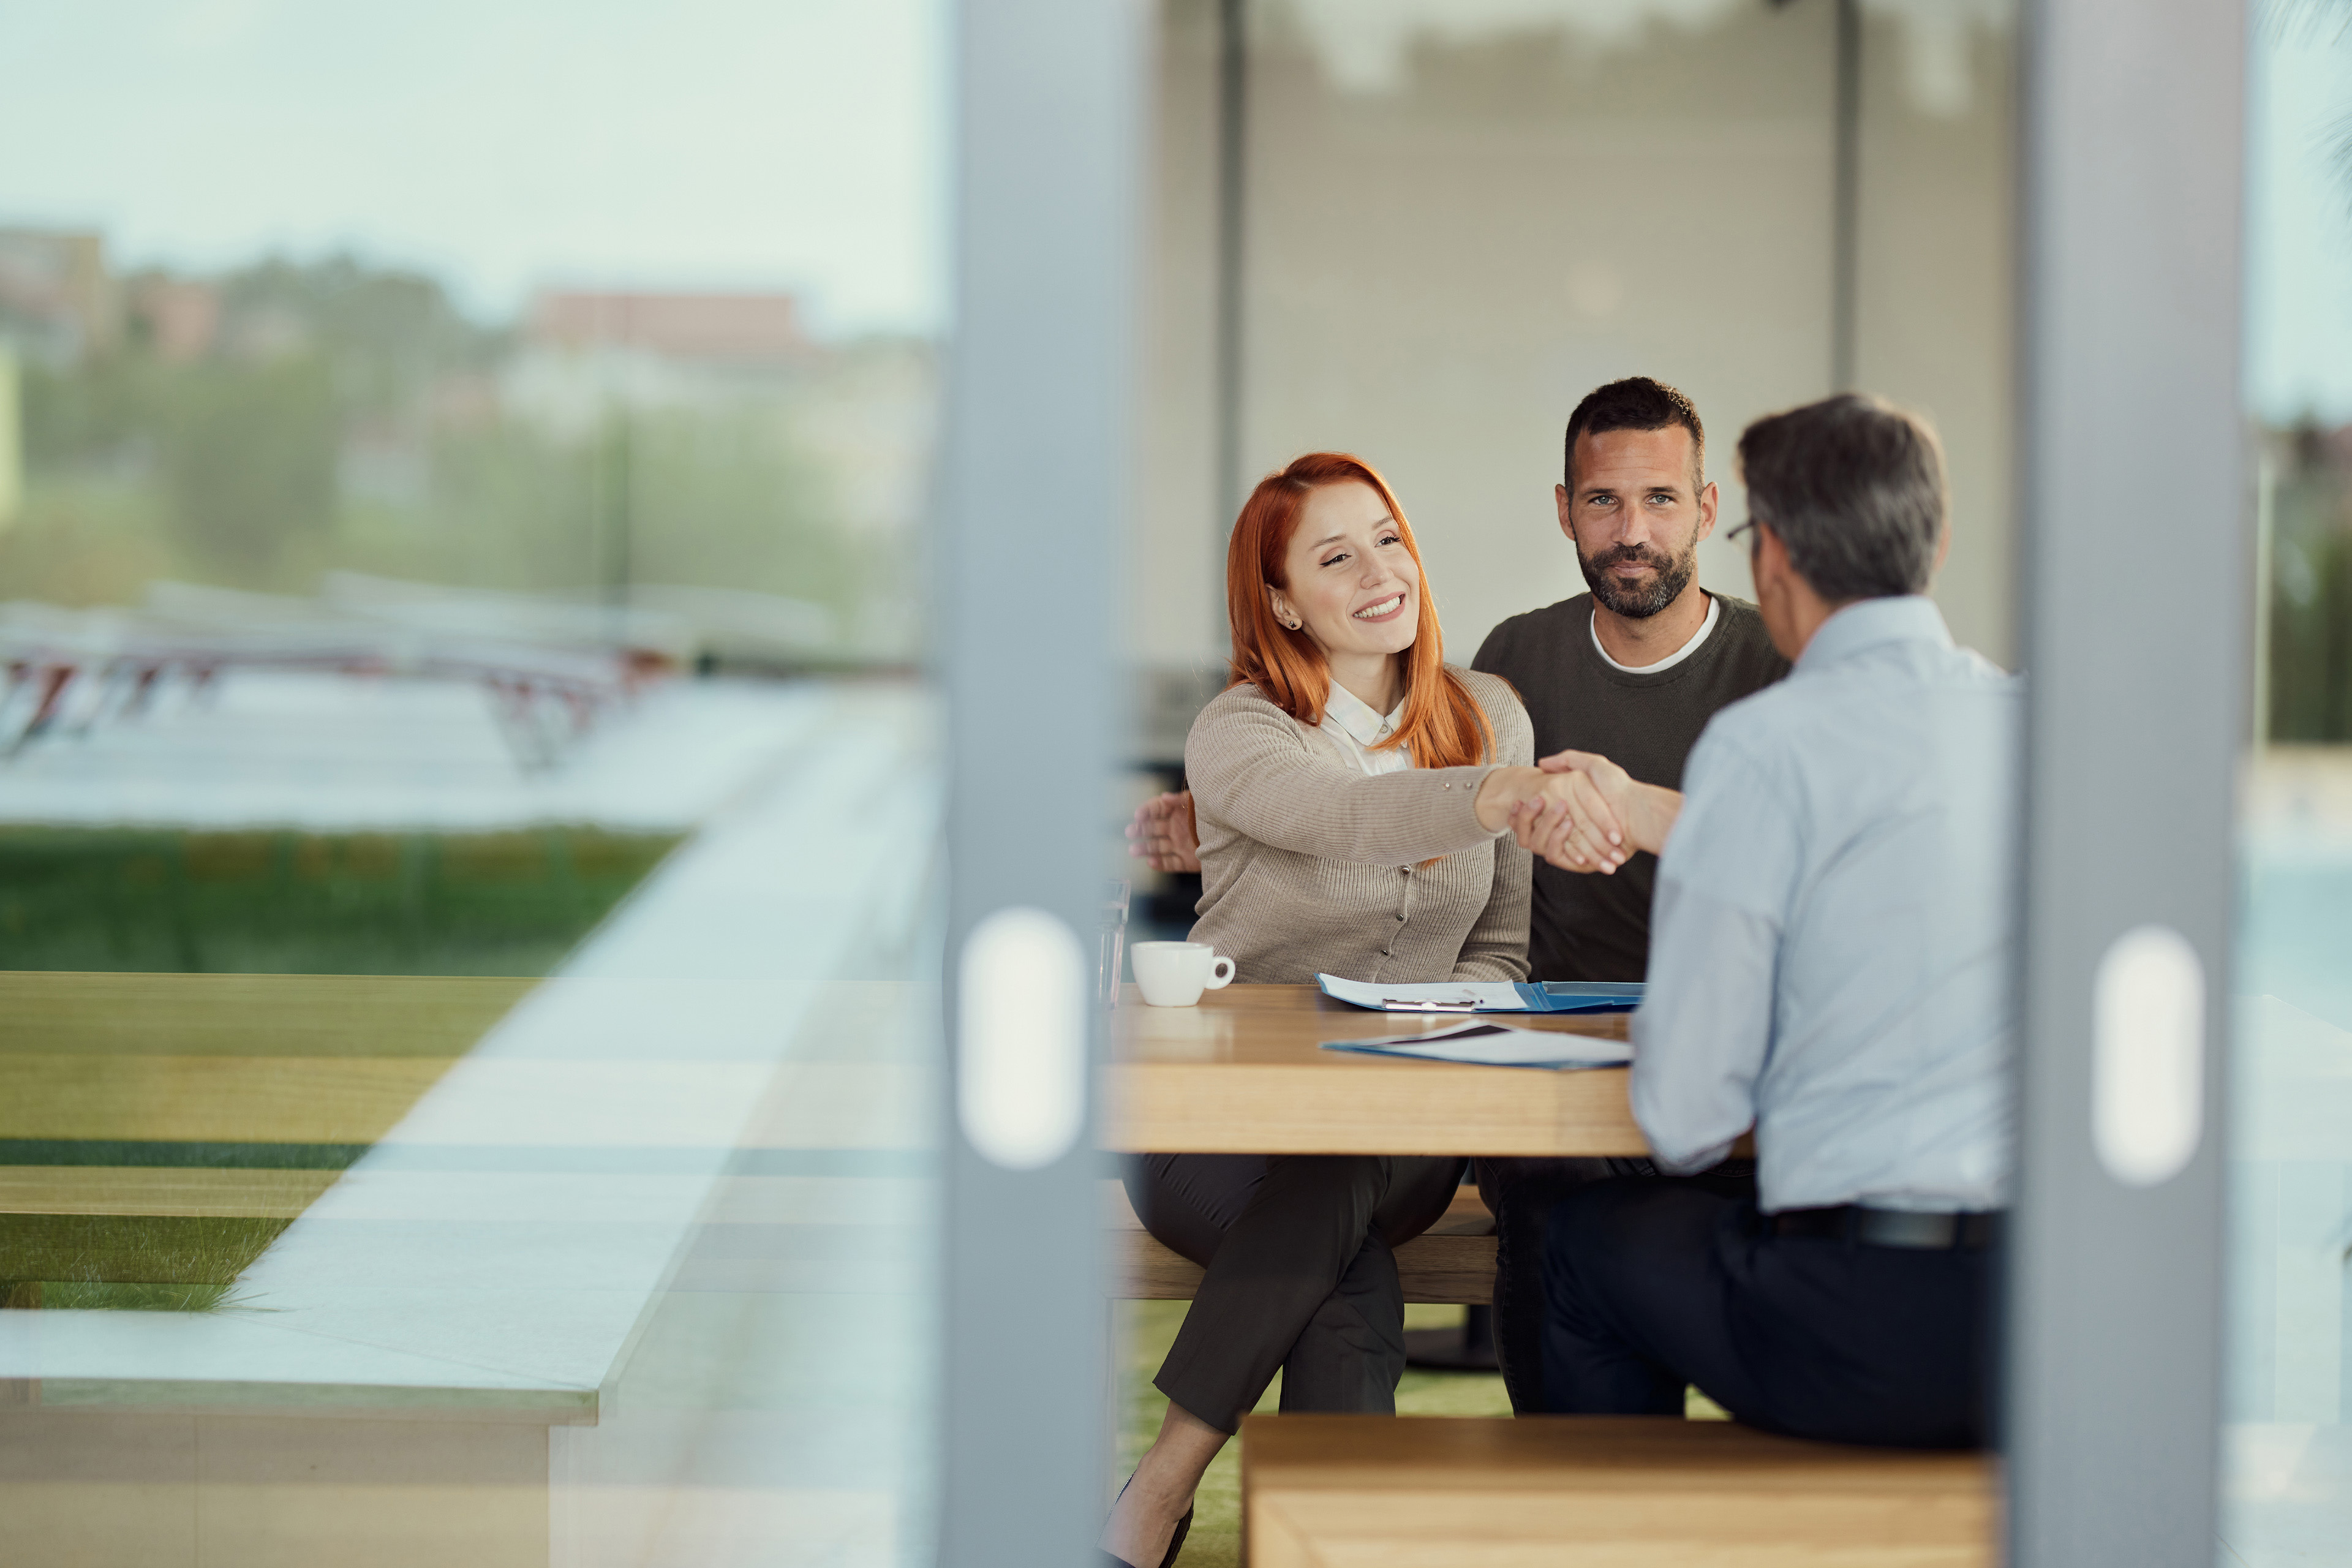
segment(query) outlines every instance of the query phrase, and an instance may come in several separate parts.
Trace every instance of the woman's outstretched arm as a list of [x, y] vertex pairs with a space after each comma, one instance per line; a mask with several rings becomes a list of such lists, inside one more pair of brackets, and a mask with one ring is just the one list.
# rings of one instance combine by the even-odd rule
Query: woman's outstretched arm
[[[1515, 842], [1504, 841], [1494, 846], [1493, 876], [1488, 900], [1465, 939], [1449, 980], [1523, 982], [1529, 974], [1528, 940], [1532, 887], [1532, 857]], [[1496, 718], [1497, 760], [1514, 766], [1533, 761], [1533, 731], [1523, 709], [1515, 702]]]
[[1621, 828], [1600, 796], [1576, 776], [1523, 765], [1480, 765], [1442, 769], [1413, 768], [1372, 777], [1314, 746], [1287, 716], [1263, 699], [1237, 689], [1205, 710], [1188, 740], [1185, 768], [1201, 807], [1241, 833], [1273, 847], [1360, 864], [1407, 866], [1486, 842], [1511, 826], [1514, 807], [1552, 795], [1571, 802], [1564, 835], [1599, 854]]

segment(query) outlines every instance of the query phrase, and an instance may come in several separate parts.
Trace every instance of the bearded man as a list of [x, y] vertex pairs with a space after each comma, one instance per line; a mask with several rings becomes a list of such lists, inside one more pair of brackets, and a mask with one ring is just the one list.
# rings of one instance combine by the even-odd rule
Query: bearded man
[[[1487, 637], [1472, 667], [1507, 679], [1527, 705], [1538, 757], [1573, 750], [1609, 757], [1640, 783], [1680, 789], [1685, 760], [1713, 714], [1789, 673], [1755, 605], [1707, 593], [1696, 581], [1696, 548], [1717, 524], [1717, 488], [1705, 477], [1705, 428], [1691, 400], [1675, 388], [1642, 376], [1603, 384], [1580, 402], [1565, 427], [1563, 483], [1554, 488], [1558, 517], [1591, 592], [1505, 620]], [[1541, 1410], [1539, 1251], [1544, 1216], [1564, 1194], [1599, 1178], [1655, 1174], [1645, 1159], [1485, 1159], [1475, 1162], [1481, 1194], [1497, 1217], [1495, 1345], [1516, 1410]], [[1538, 858], [1530, 931], [1531, 978], [1539, 981], [1643, 981], [1648, 962], [1656, 858], [1637, 852], [1608, 876], [1569, 872]], [[1753, 1163], [1741, 1159], [1689, 1180], [1736, 1199], [1752, 1191]]]
[[[1608, 756], [1641, 783], [1679, 789], [1685, 758], [1714, 712], [1784, 677], [1790, 666], [1775, 650], [1754, 605], [1706, 593], [1696, 581], [1696, 548], [1717, 524], [1717, 489], [1705, 476], [1705, 428], [1690, 398], [1670, 386], [1639, 376], [1602, 385], [1579, 403], [1566, 427], [1564, 482], [1554, 489], [1558, 518], [1591, 592], [1504, 621], [1487, 637], [1472, 667], [1504, 678], [1517, 690], [1532, 721], [1538, 757], [1570, 750]], [[1641, 981], [1646, 970], [1656, 858], [1642, 852], [1605, 876], [1571, 873], [1538, 860], [1531, 920], [1529, 975], [1537, 981]]]

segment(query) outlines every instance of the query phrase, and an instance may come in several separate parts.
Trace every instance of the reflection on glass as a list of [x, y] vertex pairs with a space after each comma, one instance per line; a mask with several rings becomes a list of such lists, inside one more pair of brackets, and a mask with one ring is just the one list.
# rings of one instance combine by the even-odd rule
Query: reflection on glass
[[929, 700], [914, 679], [939, 326], [932, 11], [924, 5], [764, 6], [727, 0], [526, 17], [456, 6], [230, 6], [146, 0], [100, 16], [46, 5], [0, 15], [19, 89], [0, 106], [0, 143], [49, 150], [0, 173], [0, 1526], [10, 1562], [891, 1563], [925, 1552], [934, 1003], [921, 951], [932, 876]]
[[2247, 384], [2259, 476], [2255, 748], [2245, 799], [2231, 1254], [2230, 1415], [2222, 1562], [2263, 1567], [2340, 1557], [2352, 1500], [2352, 46], [2339, 6], [2281, 5], [2260, 8], [2250, 109]]

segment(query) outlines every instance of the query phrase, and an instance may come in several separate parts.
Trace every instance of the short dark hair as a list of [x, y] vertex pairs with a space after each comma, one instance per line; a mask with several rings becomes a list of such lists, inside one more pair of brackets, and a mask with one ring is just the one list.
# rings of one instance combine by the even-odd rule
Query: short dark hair
[[1843, 394], [1755, 421], [1742, 434], [1738, 447], [1752, 520], [1769, 526], [1786, 547], [1791, 565], [1818, 594], [1832, 603], [1925, 593], [1930, 582], [1947, 523], [1948, 500], [1940, 443], [1925, 421], [1871, 396]]
[[1579, 437], [1621, 430], [1653, 431], [1678, 426], [1689, 431], [1693, 446], [1694, 492], [1704, 486], [1705, 437], [1703, 425], [1693, 402], [1678, 389], [1647, 377], [1631, 377], [1609, 383], [1589, 393], [1575, 408], [1568, 422], [1564, 442], [1563, 483], [1574, 494], [1574, 449]]

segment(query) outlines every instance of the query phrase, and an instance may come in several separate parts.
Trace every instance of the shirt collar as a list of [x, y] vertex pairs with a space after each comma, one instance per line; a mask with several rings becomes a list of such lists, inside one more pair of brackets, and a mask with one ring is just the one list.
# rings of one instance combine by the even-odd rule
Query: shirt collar
[[1622, 673], [1640, 675], [1663, 673], [1685, 661], [1699, 651], [1717, 625], [1720, 615], [1720, 600], [1708, 593], [1706, 613], [1700, 628], [1677, 650], [1649, 665], [1637, 667], [1622, 664], [1610, 655], [1598, 635], [1597, 616], [1588, 616], [1591, 639], [1596, 651], [1608, 666]]
[[1944, 648], [1953, 647], [1953, 640], [1937, 605], [1924, 595], [1868, 598], [1839, 608], [1818, 628], [1793, 667], [1798, 671], [1820, 668], [1889, 641], [1920, 642]]
[[1360, 745], [1370, 748], [1394, 730], [1402, 722], [1403, 702], [1384, 718], [1335, 681], [1330, 686], [1326, 706], [1326, 721], [1337, 722], [1341, 729]]

